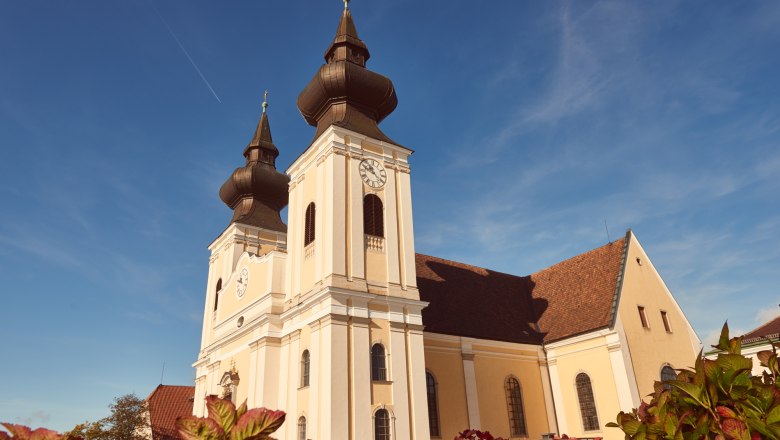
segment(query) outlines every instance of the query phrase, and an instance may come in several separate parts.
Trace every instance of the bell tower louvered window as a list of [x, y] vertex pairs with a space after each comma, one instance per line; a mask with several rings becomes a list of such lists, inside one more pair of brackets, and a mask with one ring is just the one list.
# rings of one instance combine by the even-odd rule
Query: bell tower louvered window
[[312, 201], [305, 210], [304, 246], [306, 246], [313, 242], [315, 238], [315, 218], [316, 210], [315, 205]]
[[508, 410], [510, 426], [510, 431], [512, 436], [525, 436], [527, 435], [521, 389], [519, 382], [515, 377], [508, 377], [505, 382], [505, 388]]
[[583, 424], [584, 430], [588, 431], [599, 430], [599, 423], [597, 415], [595, 401], [593, 393], [591, 381], [588, 375], [584, 373], [581, 373], [576, 376], [576, 386]]
[[383, 212], [383, 205], [381, 199], [374, 194], [369, 194], [364, 197], [363, 205], [364, 223], [364, 234], [380, 237], [384, 237]]

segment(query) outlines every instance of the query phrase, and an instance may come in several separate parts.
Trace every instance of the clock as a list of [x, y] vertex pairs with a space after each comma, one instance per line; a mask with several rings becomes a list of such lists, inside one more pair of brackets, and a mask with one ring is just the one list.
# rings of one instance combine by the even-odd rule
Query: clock
[[359, 165], [359, 169], [361, 177], [365, 184], [373, 188], [381, 188], [386, 183], [387, 175], [385, 170], [381, 163], [374, 159], [363, 159]]
[[239, 298], [243, 297], [246, 291], [248, 284], [248, 268], [243, 268], [240, 273], [240, 275], [237, 281], [237, 287], [236, 294]]

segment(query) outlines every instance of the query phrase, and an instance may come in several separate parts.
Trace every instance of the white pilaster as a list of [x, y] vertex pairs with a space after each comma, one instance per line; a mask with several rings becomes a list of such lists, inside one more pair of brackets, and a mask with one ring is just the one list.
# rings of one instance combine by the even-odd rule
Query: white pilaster
[[557, 425], [559, 430], [559, 434], [569, 432], [563, 398], [562, 389], [562, 385], [557, 365], [557, 360], [552, 356], [550, 350], [547, 353], [548, 360], [547, 361], [551, 385], [552, 383], [552, 391], [555, 407], [555, 412], [557, 416]]
[[465, 386], [467, 405], [467, 410], [469, 421], [469, 428], [474, 429], [480, 429], [481, 423], [479, 411], [478, 394], [477, 389], [475, 368], [474, 367], [474, 355], [472, 351], [471, 343], [462, 339], [461, 352], [463, 364]]
[[411, 434], [408, 403], [409, 403], [408, 386], [407, 382], [408, 376], [407, 367], [406, 338], [403, 323], [390, 322], [390, 339], [389, 350], [390, 366], [392, 385], [392, 392], [394, 408], [395, 424], [397, 435], [393, 440], [411, 440], [410, 433]]

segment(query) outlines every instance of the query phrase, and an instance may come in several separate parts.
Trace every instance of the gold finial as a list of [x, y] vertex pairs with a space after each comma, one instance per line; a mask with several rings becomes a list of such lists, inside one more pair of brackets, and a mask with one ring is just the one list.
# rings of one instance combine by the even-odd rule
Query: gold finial
[[344, 9], [346, 10], [348, 9], [348, 5], [350, 1], [351, 0], [343, 0], [344, 5]]
[[268, 92], [269, 91], [265, 90], [264, 95], [264, 99], [262, 104], [263, 112], [264, 114], [266, 111], [267, 106], [268, 108], [267, 95], [268, 97]]

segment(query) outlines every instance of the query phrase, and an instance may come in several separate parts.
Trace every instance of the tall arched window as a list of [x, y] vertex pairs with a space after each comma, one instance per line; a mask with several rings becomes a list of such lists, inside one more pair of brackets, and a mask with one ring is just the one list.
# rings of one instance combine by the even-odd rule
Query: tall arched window
[[363, 211], [364, 217], [364, 233], [370, 235], [380, 237], [384, 237], [383, 216], [383, 205], [381, 199], [374, 194], [369, 194], [364, 197]]
[[298, 420], [297, 429], [298, 427], [298, 437], [297, 435], [298, 440], [306, 440], [306, 418], [302, 415]]
[[316, 211], [315, 204], [312, 202], [307, 206], [305, 214], [304, 245], [306, 246], [313, 242], [315, 238], [315, 217]]
[[390, 440], [390, 420], [389, 415], [387, 410], [383, 409], [379, 409], [375, 414], [374, 418], [375, 432], [375, 440]]
[[[661, 371], [661, 381], [664, 382], [677, 379], [677, 375], [675, 371], [671, 366], [665, 365]], [[665, 383], [663, 385], [665, 389], [669, 390], [671, 389], [671, 385]]]
[[215, 311], [217, 310], [219, 297], [220, 292], [222, 289], [222, 279], [220, 278], [217, 282], [215, 291], [214, 310]]
[[592, 389], [591, 381], [588, 375], [584, 373], [579, 373], [576, 377], [576, 386], [583, 424], [583, 427], [585, 431], [599, 430], [599, 424], [596, 409], [595, 401]]
[[435, 379], [431, 373], [426, 371], [426, 385], [430, 435], [432, 436], [439, 437], [440, 433], [437, 394], [437, 387]]
[[510, 431], [512, 436], [525, 436], [527, 435], [521, 389], [519, 382], [515, 377], [509, 376], [505, 382], [505, 388], [510, 426]]
[[377, 343], [372, 346], [371, 353], [371, 368], [372, 380], [377, 381], [383, 381], [387, 379], [386, 368], [385, 350], [382, 344]]
[[304, 350], [301, 357], [301, 387], [309, 386], [310, 368], [310, 354], [308, 350]]

